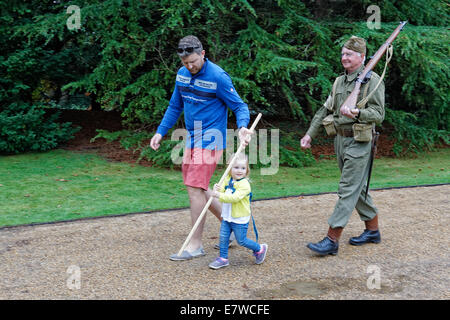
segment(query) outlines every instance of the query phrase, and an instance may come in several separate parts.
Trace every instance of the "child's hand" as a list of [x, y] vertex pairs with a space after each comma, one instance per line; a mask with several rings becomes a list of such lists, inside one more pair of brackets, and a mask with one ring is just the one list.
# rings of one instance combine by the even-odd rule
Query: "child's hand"
[[220, 197], [220, 193], [216, 191], [213, 191], [212, 194], [213, 197], [218, 198]]
[[219, 185], [217, 184], [215, 184], [213, 188], [212, 195], [213, 197], [218, 198], [220, 197], [220, 193], [221, 189]]

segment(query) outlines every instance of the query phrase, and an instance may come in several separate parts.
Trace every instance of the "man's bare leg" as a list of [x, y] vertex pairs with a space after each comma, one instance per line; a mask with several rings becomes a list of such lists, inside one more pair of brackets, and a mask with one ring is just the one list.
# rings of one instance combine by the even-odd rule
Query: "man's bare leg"
[[[204, 207], [206, 203], [205, 193], [203, 189], [187, 186], [186, 185], [190, 202], [191, 220], [192, 226], [194, 226]], [[202, 244], [202, 235], [204, 226], [206, 219], [206, 214], [192, 236], [190, 241], [185, 249], [189, 252], [192, 252], [198, 249]]]
[[[191, 219], [192, 227], [196, 222], [207, 202], [212, 193], [211, 188], [206, 191], [200, 188], [187, 186], [186, 185], [190, 202]], [[205, 223], [206, 219], [206, 214], [192, 236], [190, 241], [186, 247], [187, 252], [192, 252], [196, 250], [202, 246], [202, 236]], [[209, 209], [220, 221], [222, 220], [221, 215], [221, 204], [218, 200], [214, 198], [211, 203]]]

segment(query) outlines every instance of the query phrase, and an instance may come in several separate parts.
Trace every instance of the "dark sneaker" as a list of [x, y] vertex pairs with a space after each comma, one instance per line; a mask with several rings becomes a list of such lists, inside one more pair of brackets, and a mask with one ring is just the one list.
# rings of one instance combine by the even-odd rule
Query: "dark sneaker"
[[338, 252], [339, 245], [338, 242], [333, 241], [327, 237], [324, 238], [324, 239], [317, 243], [309, 243], [307, 246], [309, 249], [321, 255], [329, 255], [327, 254], [336, 255]]
[[350, 238], [349, 242], [351, 245], [355, 245], [357, 246], [362, 245], [368, 243], [377, 243], [381, 242], [381, 238], [379, 230], [373, 231], [366, 229], [365, 229], [363, 233], [359, 236]]
[[254, 254], [255, 258], [255, 263], [257, 264], [261, 264], [264, 262], [268, 248], [268, 246], [267, 244], [263, 244], [261, 245], [261, 249], [259, 252], [255, 252]]
[[223, 259], [225, 258], [217, 257], [216, 260], [209, 264], [209, 267], [213, 269], [219, 269], [223, 267], [225, 267], [229, 265], [229, 263], [228, 259]]

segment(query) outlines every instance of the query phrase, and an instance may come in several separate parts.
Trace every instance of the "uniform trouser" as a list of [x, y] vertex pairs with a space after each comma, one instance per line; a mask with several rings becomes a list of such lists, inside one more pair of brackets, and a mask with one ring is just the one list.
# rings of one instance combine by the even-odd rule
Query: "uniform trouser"
[[360, 216], [361, 220], [366, 221], [373, 219], [377, 214], [377, 209], [373, 204], [372, 197], [368, 194], [365, 200], [371, 148], [371, 142], [356, 142], [353, 137], [345, 137], [337, 135], [334, 141], [334, 145], [341, 176], [339, 183], [338, 194], [338, 199], [333, 212], [328, 221], [331, 228], [341, 227], [345, 227], [349, 220], [352, 213], [355, 208]]

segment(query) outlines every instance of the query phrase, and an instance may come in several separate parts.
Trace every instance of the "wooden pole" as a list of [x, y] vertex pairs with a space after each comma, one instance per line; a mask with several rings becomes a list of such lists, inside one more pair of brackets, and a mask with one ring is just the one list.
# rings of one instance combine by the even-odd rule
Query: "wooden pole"
[[[201, 213], [189, 234], [176, 256], [180, 256], [187, 245], [191, 239], [195, 231], [197, 230], [198, 226], [203, 218], [211, 203], [213, 199], [213, 197], [211, 196], [204, 207]], [[237, 157], [237, 155], [245, 149], [245, 147], [243, 143], [241, 143], [239, 147], [234, 156], [230, 162], [226, 170], [222, 176], [218, 184], [221, 185], [226, 177], [227, 177]], [[250, 130], [253, 135], [254, 130], [262, 115], [260, 112], [257, 117], [254, 121], [250, 129]]]

